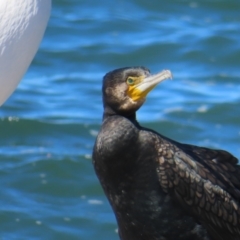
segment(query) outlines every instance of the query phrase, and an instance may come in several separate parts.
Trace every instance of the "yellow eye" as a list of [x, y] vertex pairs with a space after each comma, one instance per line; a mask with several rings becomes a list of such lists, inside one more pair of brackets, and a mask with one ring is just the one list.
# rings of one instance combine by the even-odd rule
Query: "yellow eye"
[[133, 78], [129, 77], [127, 80], [127, 84], [130, 85], [134, 85], [134, 81], [135, 82]]

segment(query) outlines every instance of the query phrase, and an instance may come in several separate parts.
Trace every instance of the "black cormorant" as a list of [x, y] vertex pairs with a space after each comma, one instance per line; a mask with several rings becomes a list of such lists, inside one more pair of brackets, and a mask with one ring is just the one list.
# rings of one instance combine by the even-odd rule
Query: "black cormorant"
[[160, 82], [171, 77], [171, 71], [165, 70], [152, 76], [148, 69], [143, 67], [131, 67], [114, 70], [106, 74], [103, 81], [103, 100], [104, 110], [102, 126], [96, 140], [93, 152], [93, 161], [96, 173], [115, 214], [118, 223], [120, 240], [228, 240], [240, 240], [240, 168], [237, 164], [238, 160], [228, 152], [221, 150], [216, 150], [180, 143], [170, 139], [152, 130], [140, 126], [136, 119], [136, 112], [144, 103], [146, 95]]

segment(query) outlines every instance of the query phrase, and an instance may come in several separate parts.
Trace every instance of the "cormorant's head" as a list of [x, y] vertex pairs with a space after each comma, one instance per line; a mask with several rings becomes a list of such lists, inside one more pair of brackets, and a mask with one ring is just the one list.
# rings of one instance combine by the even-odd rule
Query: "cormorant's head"
[[170, 70], [165, 70], [157, 74], [151, 75], [149, 70], [144, 67], [128, 67], [114, 70], [108, 73], [104, 76], [103, 83], [103, 100], [105, 111], [109, 111], [110, 110], [116, 113], [124, 115], [129, 115], [137, 111], [141, 106], [144, 102], [147, 95], [156, 85], [164, 80], [172, 77]]

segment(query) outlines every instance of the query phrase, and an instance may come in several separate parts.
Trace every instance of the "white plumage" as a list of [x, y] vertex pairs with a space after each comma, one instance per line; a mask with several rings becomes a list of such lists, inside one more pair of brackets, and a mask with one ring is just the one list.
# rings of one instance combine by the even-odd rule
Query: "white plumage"
[[51, 0], [0, 0], [0, 107], [11, 94], [17, 86], [30, 64], [33, 58], [36, 53], [43, 36], [50, 15], [51, 5]]

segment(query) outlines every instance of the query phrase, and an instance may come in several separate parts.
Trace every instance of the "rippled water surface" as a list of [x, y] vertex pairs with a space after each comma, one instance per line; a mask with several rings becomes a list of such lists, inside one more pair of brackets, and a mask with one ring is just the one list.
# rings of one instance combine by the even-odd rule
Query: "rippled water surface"
[[215, 148], [223, 148], [240, 158], [240, 110], [240, 2], [224, 0], [220, 1], [162, 1], [124, 0], [109, 1], [54, 0], [50, 22], [40, 49], [22, 82], [12, 96], [0, 109], [0, 155], [1, 159], [0, 172], [1, 185], [0, 194], [0, 238], [4, 240], [21, 239], [48, 239], [114, 240], [118, 239], [115, 218], [96, 177], [91, 162], [91, 153], [95, 138], [101, 124], [102, 111], [101, 96], [101, 80], [103, 75], [110, 70], [124, 66], [143, 65], [155, 72], [165, 69], [170, 69], [174, 76], [174, 81], [166, 81], [151, 92], [145, 104], [138, 113], [138, 118], [141, 123], [179, 141]]

